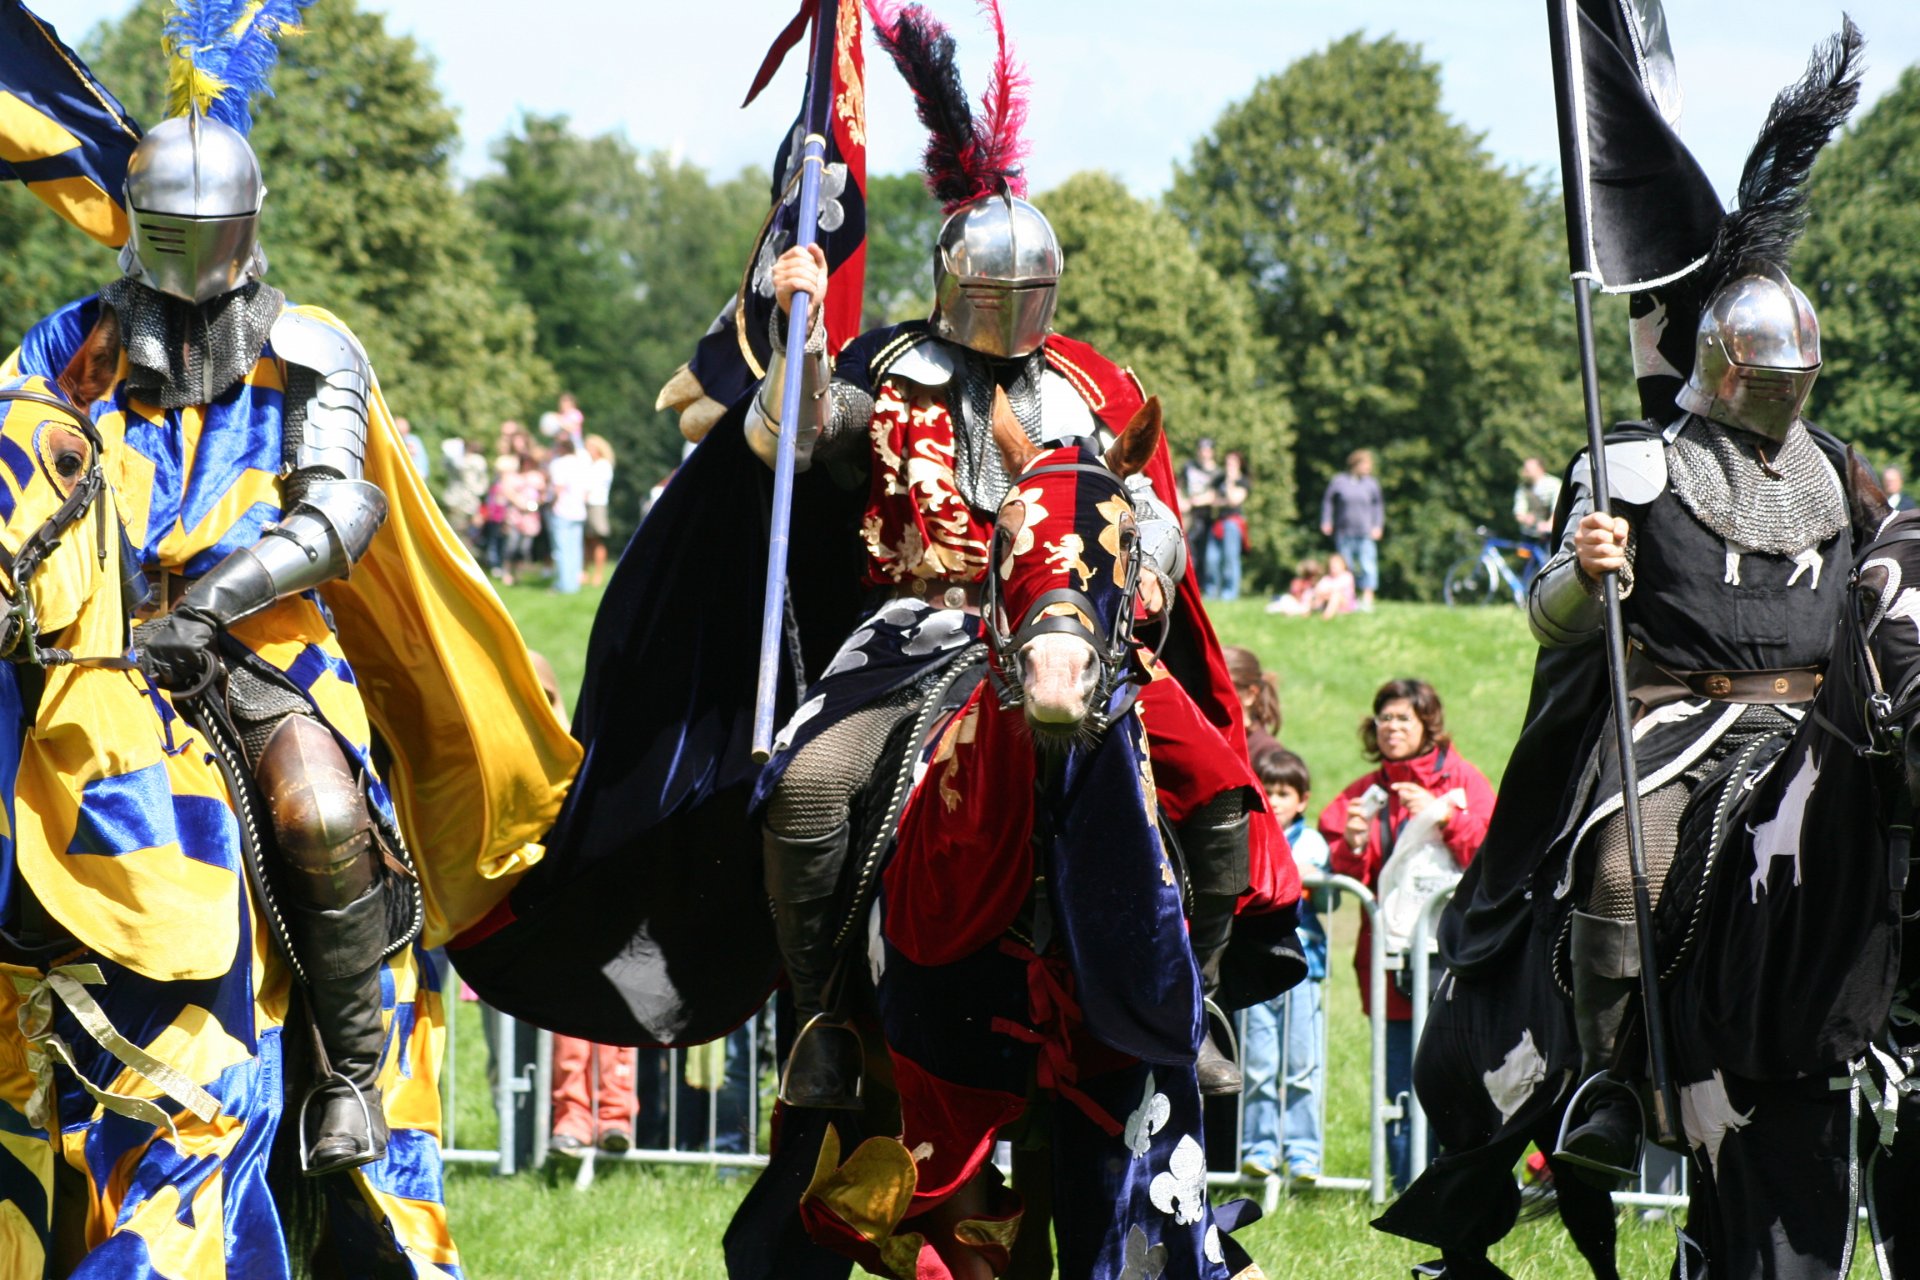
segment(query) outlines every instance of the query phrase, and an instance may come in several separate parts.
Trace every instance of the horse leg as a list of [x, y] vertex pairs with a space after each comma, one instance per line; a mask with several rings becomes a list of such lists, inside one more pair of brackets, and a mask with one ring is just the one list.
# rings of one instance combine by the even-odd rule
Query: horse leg
[[[1549, 1165], [1553, 1168], [1557, 1210], [1564, 1226], [1597, 1280], [1619, 1280], [1616, 1251], [1617, 1237], [1617, 1214], [1608, 1191], [1561, 1167], [1549, 1157]], [[1555, 1135], [1549, 1131], [1543, 1145], [1550, 1148]]]

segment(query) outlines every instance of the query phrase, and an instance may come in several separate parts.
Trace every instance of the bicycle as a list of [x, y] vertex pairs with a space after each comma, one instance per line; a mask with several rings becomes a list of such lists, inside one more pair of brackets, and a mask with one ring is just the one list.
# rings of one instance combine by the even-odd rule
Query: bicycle
[[[1479, 549], [1449, 566], [1443, 584], [1443, 599], [1448, 606], [1508, 603], [1524, 608], [1528, 586], [1548, 557], [1545, 548], [1535, 542], [1497, 537], [1485, 526], [1477, 526], [1473, 533], [1482, 540]], [[1518, 570], [1507, 561], [1509, 552], [1518, 563]]]

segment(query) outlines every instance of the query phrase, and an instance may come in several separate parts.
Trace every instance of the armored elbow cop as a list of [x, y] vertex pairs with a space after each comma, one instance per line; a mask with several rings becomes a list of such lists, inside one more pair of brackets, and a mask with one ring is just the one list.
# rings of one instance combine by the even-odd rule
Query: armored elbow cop
[[794, 441], [796, 470], [805, 470], [811, 462], [812, 452], [826, 422], [827, 393], [831, 382], [824, 324], [816, 322], [807, 335], [799, 405], [790, 407], [783, 404], [787, 374], [785, 334], [776, 331], [764, 379], [747, 410], [744, 428], [748, 447], [770, 467], [775, 464], [780, 431], [790, 424], [798, 433]]
[[1134, 508], [1143, 555], [1147, 564], [1163, 578], [1169, 589], [1186, 574], [1188, 563], [1188, 545], [1178, 518], [1153, 490], [1145, 474], [1137, 474], [1124, 481]]

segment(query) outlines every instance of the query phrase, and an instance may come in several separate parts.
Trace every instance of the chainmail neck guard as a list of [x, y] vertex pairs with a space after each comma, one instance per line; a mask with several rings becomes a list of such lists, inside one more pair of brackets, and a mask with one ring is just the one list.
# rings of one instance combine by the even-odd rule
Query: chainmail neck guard
[[961, 358], [959, 373], [959, 410], [955, 433], [955, 481], [960, 494], [977, 512], [996, 513], [1008, 490], [1010, 482], [992, 432], [993, 394], [997, 386], [1005, 389], [1014, 415], [1028, 438], [1038, 445], [1041, 441], [1041, 378], [1044, 371], [1044, 356], [1038, 352], [1017, 360], [998, 360], [956, 346]]
[[129, 277], [122, 277], [102, 289], [102, 300], [116, 312], [130, 365], [128, 385], [132, 395], [168, 410], [212, 402], [246, 374], [258, 360], [269, 333], [285, 304], [283, 293], [259, 280], [198, 305], [160, 293]]
[[1738, 549], [1790, 557], [1827, 541], [1844, 527], [1848, 518], [1845, 497], [1836, 470], [1798, 421], [1772, 456], [1764, 455], [1759, 437], [1726, 429], [1691, 414], [1665, 451], [1673, 489], [1689, 511], [1709, 529]]

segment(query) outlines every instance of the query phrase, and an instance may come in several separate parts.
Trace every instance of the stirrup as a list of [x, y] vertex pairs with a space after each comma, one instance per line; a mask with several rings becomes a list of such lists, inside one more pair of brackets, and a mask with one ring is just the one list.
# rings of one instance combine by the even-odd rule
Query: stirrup
[[[1607, 1071], [1598, 1071], [1583, 1081], [1569, 1100], [1557, 1135], [1552, 1159], [1575, 1167], [1609, 1176], [1621, 1182], [1630, 1182], [1638, 1177], [1644, 1152], [1647, 1119], [1644, 1104], [1637, 1089]], [[1627, 1167], [1616, 1166], [1567, 1150], [1570, 1134], [1589, 1120], [1595, 1103], [1610, 1092], [1621, 1092], [1632, 1102], [1637, 1119], [1631, 1160]]]
[[1240, 1055], [1233, 1018], [1224, 1011], [1211, 996], [1203, 997], [1203, 1034], [1211, 1036], [1213, 1024], [1217, 1023], [1224, 1031], [1222, 1048], [1223, 1054], [1228, 1060], [1238, 1064]]
[[812, 1016], [796, 1036], [782, 1069], [777, 1096], [777, 1101], [790, 1106], [820, 1107], [818, 1103], [796, 1101], [789, 1091], [793, 1066], [810, 1037], [830, 1038], [834, 1033], [842, 1033], [851, 1038], [855, 1066], [849, 1103], [823, 1109], [859, 1110], [864, 1104], [864, 1042], [852, 1020], [823, 1011]]
[[[374, 1132], [373, 1113], [364, 1093], [352, 1079], [337, 1071], [330, 1071], [309, 1089], [302, 1101], [298, 1118], [298, 1130], [301, 1172], [304, 1176], [318, 1177], [364, 1165], [378, 1158]], [[307, 1124], [310, 1104], [335, 1079], [347, 1085], [360, 1108], [365, 1128], [365, 1147], [344, 1159], [331, 1162], [324, 1168], [311, 1168], [311, 1152], [316, 1143], [310, 1140]]]

